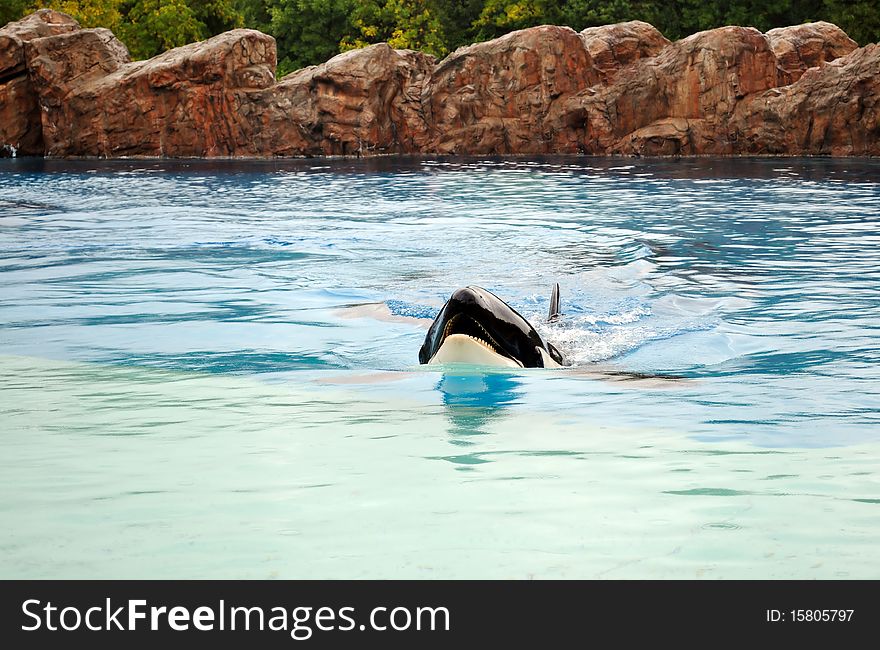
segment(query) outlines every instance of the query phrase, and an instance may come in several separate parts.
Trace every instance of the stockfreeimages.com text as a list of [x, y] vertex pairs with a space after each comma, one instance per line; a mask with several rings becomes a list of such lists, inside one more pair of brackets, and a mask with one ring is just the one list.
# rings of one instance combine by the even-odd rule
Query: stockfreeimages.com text
[[196, 607], [148, 605], [147, 600], [131, 599], [116, 607], [108, 597], [103, 604], [81, 609], [74, 606], [62, 606], [34, 599], [25, 600], [21, 606], [26, 622], [20, 627], [24, 631], [72, 631], [82, 629], [93, 631], [155, 631], [160, 630], [187, 631], [191, 629], [202, 631], [251, 630], [289, 632], [291, 639], [306, 640], [312, 637], [314, 631], [407, 631], [450, 631], [450, 613], [446, 607], [373, 607], [360, 624], [354, 607], [321, 607], [301, 606], [292, 608], [255, 606], [249, 607], [227, 605], [223, 599], [215, 605], [204, 605]]

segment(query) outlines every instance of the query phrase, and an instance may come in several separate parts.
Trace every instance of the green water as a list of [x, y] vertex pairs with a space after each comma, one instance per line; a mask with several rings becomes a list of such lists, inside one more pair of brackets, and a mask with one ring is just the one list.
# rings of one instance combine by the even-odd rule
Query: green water
[[[699, 443], [660, 423], [648, 429], [623, 429], [603, 421], [569, 423], [564, 418], [525, 410], [485, 421], [478, 452], [463, 459], [443, 407], [371, 394], [355, 385], [268, 383], [253, 379], [5, 356], [0, 358], [3, 434], [0, 576], [13, 578], [875, 578], [880, 575], [876, 533], [878, 521], [877, 444], [861, 444], [839, 449], [758, 449], [740, 442]], [[337, 422], [340, 403], [349, 415], [344, 427]]]

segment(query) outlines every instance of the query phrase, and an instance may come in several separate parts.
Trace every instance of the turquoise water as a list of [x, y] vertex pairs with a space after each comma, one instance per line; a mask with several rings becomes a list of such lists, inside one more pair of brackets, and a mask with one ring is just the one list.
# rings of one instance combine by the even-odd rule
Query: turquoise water
[[[880, 510], [880, 162], [868, 160], [655, 160], [550, 158], [493, 160], [309, 160], [278, 162], [117, 162], [0, 160], [0, 578], [265, 578], [718, 578], [879, 578]], [[568, 357], [570, 368], [513, 372], [420, 367], [416, 361], [427, 323], [455, 287], [479, 283], [510, 302]], [[553, 281], [561, 283], [564, 318], [551, 324], [543, 321]]]

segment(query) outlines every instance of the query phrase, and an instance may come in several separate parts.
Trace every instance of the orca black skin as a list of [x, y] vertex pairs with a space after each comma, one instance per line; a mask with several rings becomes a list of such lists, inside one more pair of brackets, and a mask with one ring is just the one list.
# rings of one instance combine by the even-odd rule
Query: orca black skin
[[[545, 366], [543, 350], [552, 360], [562, 365], [562, 356], [554, 346], [545, 343], [532, 326], [517, 312], [502, 300], [487, 290], [475, 285], [456, 290], [437, 315], [428, 332], [419, 353], [419, 361], [423, 364], [429, 363], [448, 337], [453, 334], [462, 334], [477, 338], [486, 343], [498, 354], [513, 360], [527, 368]], [[558, 295], [556, 299], [558, 310]]]

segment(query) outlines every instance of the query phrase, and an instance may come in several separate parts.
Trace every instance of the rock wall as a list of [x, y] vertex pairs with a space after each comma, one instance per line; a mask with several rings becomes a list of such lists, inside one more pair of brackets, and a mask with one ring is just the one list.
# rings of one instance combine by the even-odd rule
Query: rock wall
[[441, 153], [507, 154], [567, 151], [571, 149], [573, 133], [567, 128], [561, 100], [599, 81], [599, 74], [580, 36], [572, 28], [543, 26], [508, 34], [495, 40], [460, 48], [436, 66], [422, 93], [423, 117], [429, 126], [429, 138], [421, 149]]
[[0, 155], [42, 155], [44, 151], [40, 111], [37, 93], [28, 75], [24, 44], [36, 38], [67, 33], [80, 29], [79, 24], [70, 16], [51, 10], [41, 10], [19, 21], [10, 23], [0, 30]]
[[425, 82], [430, 76], [436, 62], [433, 57], [419, 52], [394, 49], [383, 43], [368, 48], [343, 53], [320, 65], [306, 68], [287, 75], [276, 85], [267, 88], [249, 109], [255, 118], [251, 128], [257, 142], [259, 155], [362, 155], [418, 151], [427, 138], [427, 125], [422, 117], [421, 96]]
[[760, 32], [752, 28], [722, 27], [671, 43], [650, 25], [638, 21], [587, 29], [579, 34], [566, 27], [544, 26], [514, 32], [495, 40], [461, 48], [439, 63], [426, 54], [379, 45], [348, 52], [275, 81], [275, 39], [254, 30], [239, 29], [165, 53], [147, 61], [132, 62], [124, 45], [106, 29], [81, 29], [74, 19], [55, 11], [43, 10], [0, 29], [0, 152], [24, 155], [118, 157], [308, 156], [312, 155], [577, 153], [639, 155], [880, 155], [880, 46], [859, 47], [833, 24], [815, 23]]
[[640, 20], [584, 29], [580, 34], [599, 74], [603, 83], [607, 85], [615, 78], [619, 70], [640, 59], [654, 57], [671, 43], [653, 26]]
[[739, 101], [754, 93], [785, 84], [791, 79], [780, 67], [766, 37], [754, 28], [727, 27], [695, 34], [666, 47], [655, 57], [641, 59], [624, 73], [619, 73], [610, 86], [568, 100], [571, 112], [583, 112], [588, 151], [646, 155], [709, 154], [723, 155], [735, 153], [735, 140], [727, 131], [726, 126]]
[[171, 50], [148, 61], [131, 62], [126, 47], [105, 29], [88, 29], [58, 36], [36, 39], [27, 43], [28, 67], [43, 110], [43, 130], [46, 156], [174, 156], [197, 157], [254, 155], [250, 122], [244, 108], [251, 106], [251, 95], [274, 84], [275, 50], [273, 38], [253, 30], [233, 30], [206, 41]]
[[796, 83], [751, 96], [738, 107], [731, 119], [730, 130], [738, 135], [737, 152], [744, 154], [779, 155], [795, 153], [810, 155], [846, 156], [851, 155], [880, 155], [880, 45], [874, 44], [857, 50], [826, 65], [807, 69]]
[[825, 21], [795, 26], [773, 29], [765, 33], [781, 66], [794, 82], [799, 79], [806, 70], [849, 54], [858, 48], [857, 43], [848, 37], [845, 32], [836, 26]]

